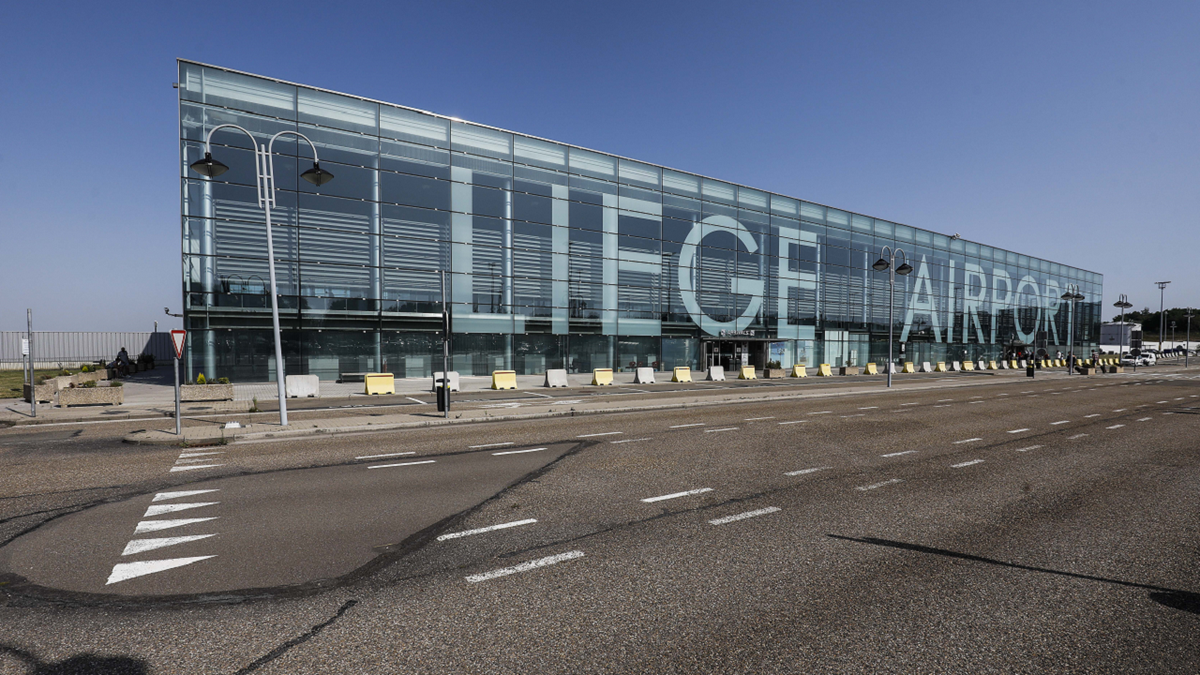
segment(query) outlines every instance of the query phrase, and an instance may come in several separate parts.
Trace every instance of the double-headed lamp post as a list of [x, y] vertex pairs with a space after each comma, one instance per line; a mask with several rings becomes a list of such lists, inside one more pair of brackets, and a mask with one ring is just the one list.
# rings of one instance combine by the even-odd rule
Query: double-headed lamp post
[[273, 145], [276, 139], [284, 135], [293, 135], [309, 143], [314, 155], [313, 167], [302, 173], [301, 178], [316, 186], [324, 185], [334, 178], [331, 173], [320, 168], [315, 145], [304, 134], [287, 130], [276, 133], [267, 144], [259, 144], [251, 132], [235, 124], [221, 124], [211, 129], [206, 137], [204, 158], [191, 164], [191, 169], [209, 178], [214, 178], [228, 171], [229, 167], [211, 157], [211, 138], [216, 131], [225, 128], [238, 129], [248, 136], [255, 149], [256, 171], [256, 181], [258, 193], [258, 204], [265, 212], [268, 262], [270, 285], [280, 422], [283, 427], [287, 425], [284, 363], [282, 351], [278, 303], [278, 290], [274, 262], [271, 210], [276, 204], [273, 159]]
[[1133, 306], [1129, 303], [1125, 294], [1121, 294], [1117, 302], [1113, 306], [1121, 309], [1121, 323], [1118, 356], [1118, 363], [1124, 356], [1125, 320], [1125, 310]]
[[1165, 295], [1165, 287], [1172, 282], [1170, 281], [1160, 281], [1155, 283], [1160, 290], [1160, 329], [1159, 334], [1158, 349], [1161, 355], [1162, 348], [1163, 336], [1165, 330], [1165, 313], [1164, 309]]
[[[908, 263], [905, 252], [898, 248], [894, 250], [885, 245], [881, 251], [881, 257], [871, 266], [876, 272], [889, 271], [889, 356], [887, 366], [887, 388], [892, 387], [894, 315], [894, 284], [896, 275], [906, 276], [914, 270]], [[894, 263], [897, 253], [902, 257], [903, 263], [897, 268]]]
[[1063, 300], [1071, 302], [1071, 311], [1069, 319], [1068, 332], [1069, 351], [1066, 366], [1068, 375], [1072, 374], [1072, 362], [1078, 360], [1073, 351], [1074, 347], [1073, 334], [1073, 327], [1075, 322], [1076, 308], [1076, 303], [1084, 299], [1084, 297], [1079, 291], [1078, 285], [1074, 284], [1068, 284], [1066, 291], [1059, 297]]

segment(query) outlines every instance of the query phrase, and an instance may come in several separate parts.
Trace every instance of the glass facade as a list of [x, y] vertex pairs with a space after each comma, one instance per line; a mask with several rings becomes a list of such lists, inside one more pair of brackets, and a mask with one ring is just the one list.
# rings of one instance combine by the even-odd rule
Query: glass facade
[[[213, 156], [231, 169], [213, 180], [188, 170], [202, 156], [204, 137], [217, 124], [237, 123], [265, 144], [279, 130], [297, 131], [311, 139], [334, 180], [318, 188], [298, 178], [311, 162], [309, 146], [287, 135], [274, 143], [276, 199], [272, 220], [286, 372], [333, 379], [346, 372], [387, 371], [402, 377], [427, 376], [440, 366], [441, 271], [453, 317], [452, 369], [471, 376], [506, 368], [533, 374], [555, 367], [583, 373], [597, 367], [674, 366], [797, 364], [859, 365], [887, 360], [890, 275], [872, 270], [883, 246], [903, 249], [915, 271], [895, 280], [896, 359], [918, 362], [1002, 358], [1044, 343], [1049, 356], [1069, 352], [1069, 331], [1079, 354], [1095, 348], [1099, 335], [1102, 275], [1014, 252], [710, 178], [397, 106], [180, 60], [179, 65], [183, 282], [188, 343], [187, 374], [250, 381], [274, 378], [264, 212], [258, 205], [254, 153], [248, 136], [226, 128], [213, 135]], [[1085, 299], [1072, 303], [1059, 299], [1070, 286]]]

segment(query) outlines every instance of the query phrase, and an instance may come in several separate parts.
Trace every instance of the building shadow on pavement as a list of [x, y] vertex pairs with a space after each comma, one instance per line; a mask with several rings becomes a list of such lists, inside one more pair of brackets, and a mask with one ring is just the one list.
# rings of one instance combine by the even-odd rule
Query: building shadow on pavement
[[832, 538], [841, 540], [894, 548], [927, 554], [937, 555], [1005, 567], [1106, 583], [1151, 591], [1148, 596], [1152, 601], [1170, 608], [1195, 614], [1200, 614], [1200, 593], [1126, 581], [1014, 563], [916, 544], [869, 537], [849, 537], [832, 534], [826, 534]]
[[147, 663], [139, 659], [123, 656], [103, 656], [92, 654], [78, 654], [57, 662], [45, 662], [25, 650], [0, 643], [0, 660], [15, 659], [25, 664], [30, 675], [147, 675], [150, 671]]

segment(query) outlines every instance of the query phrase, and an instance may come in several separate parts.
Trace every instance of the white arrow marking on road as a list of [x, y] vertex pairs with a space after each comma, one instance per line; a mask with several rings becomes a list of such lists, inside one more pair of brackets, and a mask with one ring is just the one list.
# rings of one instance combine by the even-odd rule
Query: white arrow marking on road
[[173, 466], [170, 470], [170, 472], [175, 472], [191, 470], [211, 468], [222, 466], [225, 464], [206, 464], [204, 465]]
[[135, 534], [140, 534], [174, 528], [191, 524], [213, 520], [218, 517], [202, 517], [198, 518], [172, 519], [167, 520], [145, 521], [139, 522], [135, 529]]
[[201, 556], [194, 557], [127, 563], [122, 563], [115, 565], [106, 583], [108, 585], [136, 577], [159, 572], [187, 565], [217, 556]]
[[204, 534], [202, 535], [191, 535], [175, 537], [139, 539], [131, 540], [123, 551], [122, 556], [130, 555], [156, 549], [208, 538], [216, 534]]
[[168, 513], [198, 508], [220, 503], [218, 502], [198, 502], [194, 503], [183, 503], [154, 505], [150, 505], [142, 518], [148, 518]]
[[572, 551], [567, 553], [547, 557], [523, 563], [516, 566], [494, 570], [486, 573], [468, 576], [465, 578], [470, 582], [475, 583], [534, 569], [573, 559], [584, 557], [584, 553], [580, 551]]
[[200, 490], [173, 491], [158, 493], [155, 496], [152, 501], [156, 502], [173, 499], [192, 496], [211, 492], [220, 491], [217, 489], [202, 489]]

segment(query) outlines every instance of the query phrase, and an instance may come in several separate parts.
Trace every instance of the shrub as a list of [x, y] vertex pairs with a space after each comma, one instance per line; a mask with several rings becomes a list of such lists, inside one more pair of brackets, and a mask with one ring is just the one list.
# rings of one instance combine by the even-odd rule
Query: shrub
[[81, 382], [78, 386], [82, 388], [94, 388], [96, 385], [96, 381], [92, 380]]
[[207, 384], [207, 379], [203, 373], [199, 373], [196, 379], [196, 384], [201, 385]]
[[221, 377], [217, 379], [217, 384], [230, 384], [230, 382], [229, 378], [225, 377]]
[[771, 360], [766, 363], [766, 368], [771, 369], [777, 369], [781, 368], [781, 362], [777, 360]]
[[58, 374], [61, 376], [67, 376], [71, 375], [70, 371], [66, 368], [62, 368], [59, 372]]
[[81, 369], [82, 374], [83, 373], [88, 373], [92, 371], [88, 365], [83, 365]]
[[112, 387], [121, 387], [123, 386], [123, 382], [119, 380], [111, 380], [109, 386]]

